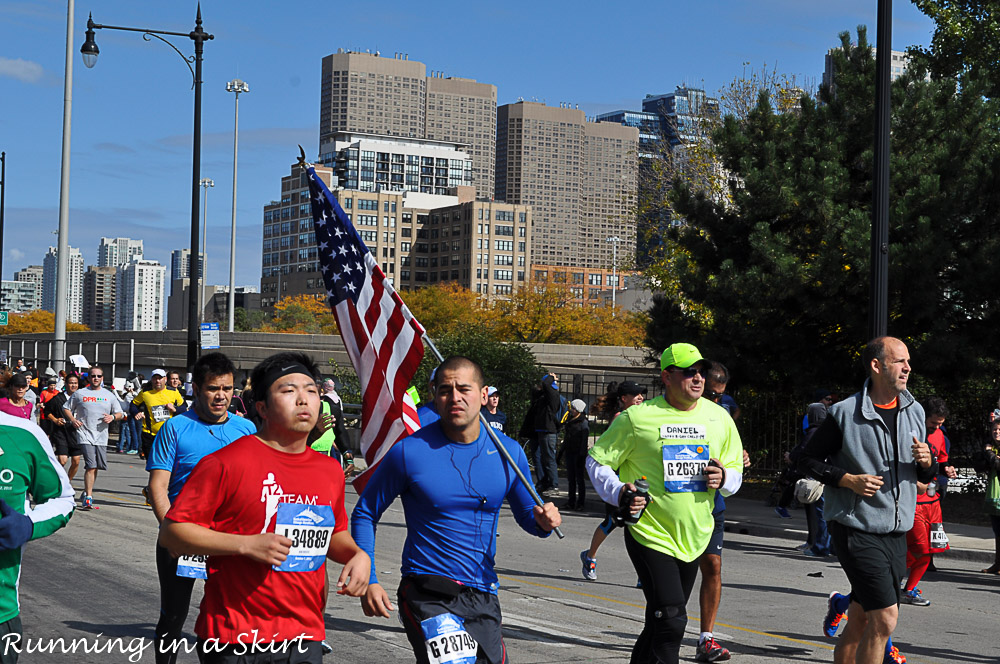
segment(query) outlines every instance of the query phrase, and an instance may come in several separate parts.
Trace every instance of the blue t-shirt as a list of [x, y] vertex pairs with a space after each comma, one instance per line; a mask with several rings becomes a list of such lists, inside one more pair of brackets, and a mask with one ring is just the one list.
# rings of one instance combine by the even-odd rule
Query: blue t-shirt
[[[739, 408], [733, 397], [727, 394], [723, 394], [718, 403], [723, 408], [732, 416], [735, 411]], [[722, 495], [721, 491], [716, 491], [712, 515], [716, 515], [725, 510], [725, 501]]]
[[481, 410], [482, 414], [491, 427], [500, 432], [503, 433], [507, 418], [504, 412], [498, 410], [495, 414], [489, 412], [485, 405]]
[[436, 411], [433, 401], [419, 407], [417, 412], [421, 427], [425, 427], [440, 420], [440, 417]]
[[256, 426], [250, 421], [231, 412], [225, 421], [217, 424], [209, 424], [199, 419], [193, 408], [167, 420], [158, 431], [146, 464], [146, 470], [166, 470], [171, 472], [167, 498], [173, 503], [196, 465], [203, 457], [220, 449], [239, 438], [256, 433]]
[[[383, 513], [399, 495], [402, 501], [407, 529], [401, 569], [403, 575], [428, 574], [445, 577], [485, 592], [496, 593], [497, 577], [494, 571], [495, 539], [500, 510], [506, 498], [519, 525], [527, 532], [542, 537], [549, 535], [538, 528], [533, 515], [534, 503], [524, 486], [488, 436], [481, 422], [478, 440], [468, 444], [455, 443], [447, 438], [439, 424], [423, 428], [393, 446], [373, 473], [360, 497], [350, 520], [353, 539], [373, 559], [370, 583], [378, 583], [375, 566], [375, 526]], [[496, 433], [525, 475], [530, 477], [527, 462], [521, 447], [503, 434]]]

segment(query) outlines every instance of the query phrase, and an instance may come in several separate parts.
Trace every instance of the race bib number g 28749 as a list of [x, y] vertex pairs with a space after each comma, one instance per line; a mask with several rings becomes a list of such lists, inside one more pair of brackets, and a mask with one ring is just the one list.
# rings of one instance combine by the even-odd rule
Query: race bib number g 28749
[[293, 542], [288, 556], [280, 566], [274, 566], [275, 570], [285, 572], [306, 572], [313, 571], [321, 567], [325, 559], [335, 524], [335, 519], [331, 506], [282, 503], [277, 506], [275, 533], [290, 538]]
[[666, 490], [675, 493], [707, 491], [707, 483], [704, 472], [710, 459], [706, 436], [706, 429], [704, 425], [692, 424], [677, 425], [665, 424], [660, 427], [660, 438], [666, 441], [662, 446], [664, 477], [664, 486]]
[[178, 558], [176, 575], [179, 577], [201, 579], [207, 579], [207, 555], [196, 555], [194, 556], [182, 556]]
[[464, 630], [464, 619], [453, 614], [445, 613], [422, 621], [421, 625], [425, 638], [425, 643], [430, 664], [475, 664], [479, 644]]

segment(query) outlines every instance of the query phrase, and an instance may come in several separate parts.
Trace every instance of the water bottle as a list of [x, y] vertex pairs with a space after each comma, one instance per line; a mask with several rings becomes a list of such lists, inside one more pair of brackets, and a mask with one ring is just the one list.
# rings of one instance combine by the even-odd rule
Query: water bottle
[[629, 507], [633, 499], [638, 496], [645, 498], [648, 505], [649, 497], [649, 485], [646, 477], [644, 476], [634, 482], [635, 491], [626, 489], [622, 493], [620, 501], [620, 512], [622, 520], [626, 524], [636, 524], [640, 519], [645, 509], [645, 505], [638, 513], [633, 514]]
[[932, 497], [936, 495], [936, 492], [938, 487], [938, 483], [936, 480], [932, 480], [927, 484], [926, 494], [928, 497]]

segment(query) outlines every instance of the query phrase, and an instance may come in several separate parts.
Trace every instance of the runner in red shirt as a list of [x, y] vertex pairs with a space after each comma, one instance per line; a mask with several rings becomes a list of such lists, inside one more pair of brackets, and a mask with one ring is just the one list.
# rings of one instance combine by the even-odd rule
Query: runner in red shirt
[[160, 536], [161, 545], [180, 555], [207, 555], [208, 580], [195, 631], [199, 639], [199, 658], [203, 664], [279, 662], [290, 664], [320, 664], [322, 653], [320, 644], [325, 636], [323, 613], [326, 596], [325, 557], [345, 565], [337, 583], [338, 593], [358, 597], [366, 592], [371, 564], [368, 556], [358, 548], [349, 534], [344, 504], [344, 477], [335, 461], [308, 448], [307, 438], [319, 414], [318, 367], [303, 353], [280, 353], [262, 362], [251, 372], [255, 405], [262, 424], [257, 435], [245, 436], [200, 461], [164, 519]]
[[[931, 601], [922, 596], [918, 586], [931, 561], [931, 555], [949, 549], [947, 542], [931, 542], [932, 527], [940, 528], [943, 520], [941, 506], [941, 492], [945, 487], [939, 487], [936, 479], [928, 484], [917, 482], [918, 490], [917, 501], [913, 527], [907, 534], [907, 579], [900, 597], [900, 603], [927, 607]], [[957, 476], [955, 469], [948, 462], [946, 439], [941, 428], [949, 412], [944, 400], [939, 397], [931, 397], [924, 402], [927, 442], [945, 475], [951, 479]]]

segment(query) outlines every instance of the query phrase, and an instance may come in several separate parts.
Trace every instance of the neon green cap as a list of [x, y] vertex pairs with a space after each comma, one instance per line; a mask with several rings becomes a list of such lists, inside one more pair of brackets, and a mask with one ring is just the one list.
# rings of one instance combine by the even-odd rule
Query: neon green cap
[[675, 366], [681, 368], [687, 368], [699, 362], [705, 361], [699, 350], [694, 345], [686, 343], [674, 343], [667, 347], [661, 355], [661, 370], [665, 370], [668, 366]]

